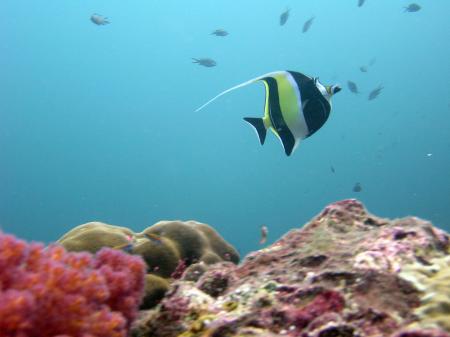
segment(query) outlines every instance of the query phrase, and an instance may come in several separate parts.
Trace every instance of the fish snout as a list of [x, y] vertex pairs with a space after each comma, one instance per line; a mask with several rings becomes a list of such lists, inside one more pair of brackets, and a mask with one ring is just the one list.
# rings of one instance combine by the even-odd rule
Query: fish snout
[[341, 91], [342, 90], [341, 86], [337, 85], [333, 85], [331, 88], [331, 94], [333, 95]]

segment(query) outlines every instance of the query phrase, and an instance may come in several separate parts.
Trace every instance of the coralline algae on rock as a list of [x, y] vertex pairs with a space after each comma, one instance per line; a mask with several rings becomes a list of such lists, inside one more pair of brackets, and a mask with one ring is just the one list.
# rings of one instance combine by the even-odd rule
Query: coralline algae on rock
[[146, 337], [285, 337], [449, 337], [449, 235], [428, 223], [415, 217], [393, 220], [382, 219], [368, 213], [360, 202], [352, 199], [331, 204], [301, 229], [292, 230], [271, 246], [249, 254], [239, 266], [226, 262], [220, 262], [208, 268], [187, 269], [181, 278], [172, 284], [162, 301], [156, 308], [141, 314], [133, 329], [133, 336]]

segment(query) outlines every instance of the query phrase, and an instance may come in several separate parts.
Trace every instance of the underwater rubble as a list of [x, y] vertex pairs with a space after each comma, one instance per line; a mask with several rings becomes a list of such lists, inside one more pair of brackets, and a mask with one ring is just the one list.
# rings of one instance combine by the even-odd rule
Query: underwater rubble
[[391, 220], [380, 218], [369, 213], [359, 201], [351, 199], [330, 204], [316, 217], [302, 228], [292, 230], [271, 246], [249, 254], [239, 266], [226, 261], [199, 268], [194, 264], [185, 270], [180, 279], [173, 282], [162, 300], [154, 309], [141, 311], [132, 328], [132, 337], [271, 337], [280, 336], [303, 337], [450, 337], [450, 274], [449, 235], [426, 221], [413, 217]]

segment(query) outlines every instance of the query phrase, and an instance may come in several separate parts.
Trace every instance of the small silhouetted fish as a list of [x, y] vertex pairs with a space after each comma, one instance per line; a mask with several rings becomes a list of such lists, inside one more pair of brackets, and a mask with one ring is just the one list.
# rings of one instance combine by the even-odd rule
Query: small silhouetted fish
[[358, 7], [360, 7], [364, 5], [365, 1], [366, 0], [358, 0]]
[[98, 14], [93, 14], [90, 19], [91, 19], [92, 22], [97, 25], [105, 25], [111, 23], [108, 20], [108, 18]]
[[362, 187], [360, 183], [358, 181], [353, 187], [353, 192], [360, 192], [362, 191]]
[[262, 244], [264, 244], [267, 240], [268, 234], [268, 230], [267, 226], [263, 225], [262, 227], [261, 225], [261, 235], [259, 243]]
[[305, 33], [309, 30], [315, 18], [314, 16], [312, 17], [304, 23], [302, 32]]
[[347, 84], [349, 89], [352, 93], [357, 94], [359, 93], [356, 83], [355, 83], [351, 81], [347, 81]]
[[201, 59], [191, 58], [193, 59], [193, 63], [196, 63], [202, 66], [207, 67], [213, 67], [217, 65], [216, 61], [212, 60], [214, 59], [206, 58], [199, 58]]
[[151, 234], [147, 233], [144, 233], [144, 236], [150, 241], [157, 244], [162, 244], [161, 237], [155, 234], [149, 233]]
[[376, 62], [376, 58], [374, 56], [369, 62], [369, 66], [373, 66]]
[[119, 250], [121, 250], [128, 253], [132, 253], [133, 249], [134, 246], [132, 242], [128, 243], [125, 243], [111, 248]]
[[282, 26], [286, 23], [289, 17], [290, 13], [290, 9], [288, 7], [280, 16], [279, 20], [279, 24]]
[[419, 12], [417, 11], [421, 10], [421, 6], [415, 3], [412, 3], [408, 5], [409, 6], [404, 7], [404, 12]]
[[230, 34], [226, 31], [222, 29], [217, 29], [210, 34], [213, 35], [214, 35], [222, 37], [229, 35]]
[[368, 70], [367, 66], [362, 66], [358, 69], [360, 69], [360, 71], [366, 73]]
[[381, 85], [379, 86], [378, 87], [374, 89], [369, 93], [368, 100], [372, 100], [378, 97], [381, 92], [381, 90], [384, 88]]
[[330, 169], [332, 173], [335, 173], [335, 169], [331, 164]]

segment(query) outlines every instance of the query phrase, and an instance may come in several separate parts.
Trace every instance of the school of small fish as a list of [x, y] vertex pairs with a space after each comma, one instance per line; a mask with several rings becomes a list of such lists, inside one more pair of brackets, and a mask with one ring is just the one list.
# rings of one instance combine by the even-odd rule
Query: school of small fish
[[[192, 58], [192, 63], [208, 68], [212, 68], [217, 66], [217, 62], [213, 59], [209, 57], [200, 57], [198, 58]], [[98, 26], [102, 26], [110, 24], [109, 18], [95, 13], [91, 15], [90, 19], [92, 23]], [[280, 13], [278, 20], [279, 26], [285, 26], [291, 18], [291, 8], [286, 7], [286, 9]], [[367, 96], [367, 100], [372, 101], [379, 97], [384, 87], [380, 84], [369, 92]], [[315, 21], [316, 17], [313, 15], [303, 22], [301, 29], [302, 33], [308, 33]], [[360, 65], [358, 68], [360, 72], [365, 74], [370, 73], [370, 69], [376, 64], [376, 58], [374, 57], [366, 64]], [[414, 13], [420, 11], [422, 8], [418, 3], [411, 3], [403, 7], [403, 11], [406, 13]], [[352, 94], [357, 95], [361, 93], [357, 84], [357, 83], [351, 80], [347, 80], [347, 88]], [[227, 37], [229, 33], [226, 29], [218, 28], [213, 30], [210, 34], [216, 37], [223, 38]], [[260, 244], [264, 244], [267, 240], [268, 230], [266, 226], [262, 226]], [[133, 249], [133, 243], [131, 242], [128, 244], [122, 245], [115, 248], [127, 251]], [[362, 192], [362, 187], [358, 181], [352, 188], [353, 192]], [[357, 0], [357, 7], [362, 7], [371, 2], [370, 0]], [[148, 236], [148, 239], [156, 242], [159, 238]], [[334, 175], [335, 169], [331, 164], [330, 170]]]
[[[203, 67], [210, 68], [217, 66], [217, 62], [213, 59], [208, 57], [203, 57], [201, 58], [192, 58], [193, 62]], [[94, 13], [90, 18], [91, 22], [99, 26], [110, 24], [108, 18], [102, 15]], [[279, 16], [279, 26], [285, 26], [290, 17], [291, 13], [291, 8], [287, 7]], [[411, 13], [420, 11], [422, 8], [418, 3], [411, 3], [408, 5], [403, 7], [404, 11]], [[304, 22], [302, 28], [302, 33], [306, 33], [309, 31], [315, 20], [315, 16], [312, 16]], [[219, 28], [211, 32], [211, 35], [219, 37], [225, 37], [229, 35], [227, 30]], [[367, 66], [365, 65], [359, 67], [359, 70], [364, 73], [367, 73], [369, 67], [374, 65], [375, 61], [374, 57]], [[359, 93], [356, 85], [353, 81], [348, 81], [348, 86], [350, 91], [355, 94]], [[375, 99], [380, 93], [382, 88], [380, 87], [373, 90], [369, 96], [369, 100]], [[364, 7], [366, 0], [357, 0], [357, 7]]]

